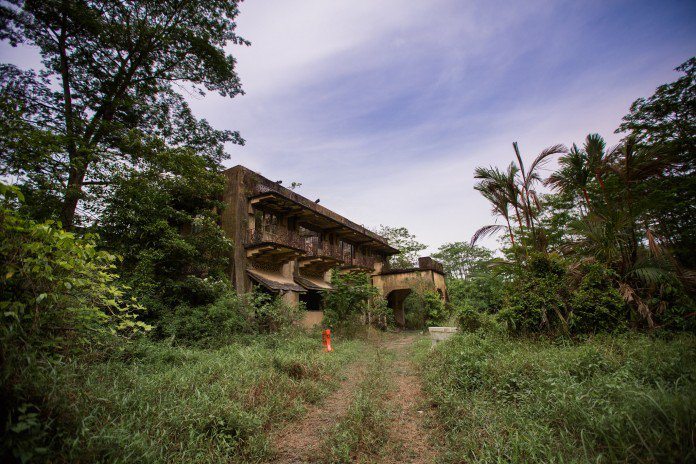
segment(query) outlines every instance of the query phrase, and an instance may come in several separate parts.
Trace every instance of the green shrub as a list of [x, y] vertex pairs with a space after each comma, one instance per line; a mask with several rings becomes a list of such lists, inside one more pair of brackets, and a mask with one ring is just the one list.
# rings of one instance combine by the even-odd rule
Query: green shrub
[[362, 325], [361, 316], [365, 316], [370, 310], [369, 302], [378, 295], [377, 289], [372, 286], [368, 273], [341, 273], [337, 270], [333, 270], [331, 282], [334, 290], [327, 293], [324, 300], [324, 314], [323, 325], [335, 331], [341, 332], [345, 335], [353, 335]]
[[437, 292], [430, 290], [421, 291], [416, 289], [409, 294], [404, 301], [403, 305], [405, 314], [405, 326], [409, 329], [422, 329], [429, 326], [436, 326], [441, 324], [448, 319], [449, 313], [443, 300]]
[[274, 333], [287, 328], [300, 319], [303, 311], [301, 305], [297, 307], [285, 304], [280, 298], [259, 292], [255, 292], [239, 295], [234, 292], [228, 292], [212, 304], [192, 307], [185, 305], [178, 306], [172, 315], [163, 321], [161, 330], [164, 336], [183, 344], [204, 347], [219, 347], [231, 342], [241, 334]]
[[479, 330], [490, 333], [502, 333], [504, 330], [504, 326], [500, 322], [497, 316], [486, 312], [482, 312], [466, 304], [454, 309], [454, 313], [456, 316], [458, 325], [463, 332], [475, 332]]
[[569, 319], [569, 326], [574, 333], [587, 333], [610, 332], [625, 327], [626, 315], [626, 304], [618, 291], [614, 286], [612, 278], [616, 275], [600, 264], [594, 263], [585, 266], [584, 275], [579, 286], [573, 293], [570, 301], [571, 313]]
[[567, 309], [566, 304], [565, 266], [561, 259], [555, 254], [543, 254], [539, 253], [531, 256], [527, 267], [508, 285], [506, 297], [498, 318], [506, 324], [511, 332], [521, 334], [555, 331], [559, 328], [565, 329]]
[[645, 463], [694, 462], [696, 453], [693, 443], [696, 419], [696, 337], [685, 333], [668, 340], [637, 334], [599, 335], [580, 343], [505, 337], [479, 333], [458, 335], [430, 351], [429, 344], [421, 345], [419, 355], [425, 381], [425, 390], [438, 416], [445, 448], [442, 461], [479, 463], [498, 462], [641, 462]]
[[22, 197], [16, 189], [0, 184], [0, 237], [0, 254], [3, 258], [0, 267], [0, 305], [3, 321], [0, 327], [0, 407], [3, 430], [0, 440], [3, 450], [0, 458], [29, 460], [44, 449], [36, 443], [49, 435], [48, 426], [42, 419], [41, 405], [35, 400], [36, 388], [21, 386], [36, 377], [39, 367], [51, 369], [63, 359], [69, 359], [89, 352], [99, 357], [117, 346], [119, 340], [151, 328], [135, 318], [140, 306], [134, 301], [124, 298], [124, 288], [116, 284], [115, 265], [118, 257], [96, 249], [96, 237], [92, 235], [81, 237], [61, 229], [60, 225], [50, 220], [40, 223], [25, 218], [15, 211]]
[[451, 278], [447, 278], [447, 291], [449, 300], [454, 307], [465, 306], [470, 307], [479, 312], [487, 312], [494, 313], [499, 311], [503, 304], [503, 297], [505, 293], [504, 283], [501, 277], [490, 271], [484, 271], [482, 270], [468, 276], [466, 280]]

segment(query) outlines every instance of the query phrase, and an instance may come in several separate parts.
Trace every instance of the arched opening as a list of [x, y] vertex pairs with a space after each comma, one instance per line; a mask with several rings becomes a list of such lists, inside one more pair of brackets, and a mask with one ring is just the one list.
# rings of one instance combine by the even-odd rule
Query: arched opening
[[387, 301], [388, 307], [394, 311], [395, 321], [398, 326], [403, 327], [405, 326], [405, 316], [403, 303], [407, 296], [411, 293], [411, 289], [398, 289], [390, 292], [387, 296]]

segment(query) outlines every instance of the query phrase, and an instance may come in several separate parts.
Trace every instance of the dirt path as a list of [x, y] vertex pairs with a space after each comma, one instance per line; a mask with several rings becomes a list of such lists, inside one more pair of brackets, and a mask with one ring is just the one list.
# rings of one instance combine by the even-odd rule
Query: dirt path
[[415, 334], [403, 334], [388, 341], [385, 346], [395, 353], [395, 359], [391, 367], [391, 373], [394, 391], [390, 398], [390, 404], [393, 408], [393, 417], [390, 427], [390, 441], [393, 447], [392, 458], [386, 462], [393, 462], [419, 464], [435, 463], [437, 454], [431, 443], [426, 422], [430, 412], [426, 407], [421, 384], [411, 357], [411, 345], [420, 337]]
[[272, 437], [276, 452], [271, 462], [286, 464], [320, 462], [321, 458], [319, 449], [326, 435], [335, 424], [337, 419], [345, 413], [353, 397], [352, 393], [363, 377], [365, 366], [360, 359], [346, 367], [345, 378], [339, 388], [327, 397], [319, 404], [311, 406], [304, 417], [300, 420], [291, 424]]
[[[384, 338], [377, 343], [367, 344], [367, 350], [377, 350], [379, 346], [395, 353], [393, 359], [387, 367], [393, 389], [388, 396], [386, 409], [390, 411], [390, 420], [388, 425], [389, 439], [383, 463], [402, 463], [423, 464], [436, 462], [436, 453], [430, 442], [426, 422], [429, 412], [424, 409], [424, 399], [419, 378], [411, 358], [411, 346], [420, 336], [416, 334], [385, 334]], [[354, 393], [364, 376], [369, 353], [364, 353], [360, 358], [346, 368], [344, 373], [345, 377], [339, 388], [318, 404], [310, 407], [302, 420], [291, 423], [270, 438], [276, 452], [269, 462], [287, 464], [322, 462], [320, 447], [337, 421], [344, 416], [354, 397]]]

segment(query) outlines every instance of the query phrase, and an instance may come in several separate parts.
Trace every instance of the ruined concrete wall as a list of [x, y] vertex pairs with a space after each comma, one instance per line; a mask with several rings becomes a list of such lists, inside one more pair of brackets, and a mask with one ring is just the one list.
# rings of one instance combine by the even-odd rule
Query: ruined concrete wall
[[400, 273], [381, 274], [372, 276], [373, 285], [379, 290], [381, 295], [386, 296], [393, 290], [407, 289], [411, 289], [417, 286], [421, 286], [434, 291], [437, 288], [433, 276], [434, 272], [427, 270], [422, 271], [412, 271]]
[[303, 318], [300, 322], [301, 326], [308, 328], [312, 328], [316, 325], [322, 326], [321, 325], [323, 318], [323, 311], [305, 311]]
[[227, 179], [225, 190], [223, 194], [223, 201], [225, 205], [221, 215], [221, 220], [222, 228], [227, 236], [233, 241], [234, 245], [233, 252], [231, 257], [230, 274], [230, 278], [235, 288], [238, 292], [242, 293], [248, 291], [251, 285], [245, 271], [247, 266], [245, 249], [243, 245], [245, 237], [245, 225], [247, 212], [246, 197], [242, 192], [243, 186], [243, 172], [239, 170], [229, 170], [224, 172]]
[[434, 285], [437, 290], [440, 290], [441, 294], [445, 300], [448, 300], [447, 288], [446, 285], [445, 276], [436, 272], [432, 272], [433, 279]]

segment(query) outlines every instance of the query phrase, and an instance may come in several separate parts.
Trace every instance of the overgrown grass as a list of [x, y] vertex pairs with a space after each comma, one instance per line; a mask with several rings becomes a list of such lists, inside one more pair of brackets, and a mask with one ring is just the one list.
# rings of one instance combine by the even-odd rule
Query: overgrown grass
[[267, 335], [252, 337], [217, 350], [170, 347], [162, 343], [144, 342], [133, 343], [104, 362], [85, 363], [78, 361], [38, 370], [27, 390], [41, 417], [50, 439], [45, 457], [53, 461], [84, 462], [129, 462], [155, 463], [186, 462], [207, 463], [260, 461], [269, 454], [268, 431], [303, 412], [306, 405], [317, 401], [337, 384], [341, 366], [353, 359], [361, 346], [361, 341], [338, 341], [331, 355], [322, 352], [320, 338], [305, 335], [281, 336]]
[[389, 440], [388, 427], [390, 412], [387, 407], [387, 395], [390, 389], [389, 371], [386, 369], [388, 358], [394, 354], [378, 347], [370, 354], [364, 378], [358, 385], [346, 415], [340, 419], [330, 432], [323, 446], [324, 450], [325, 461], [331, 463], [348, 463], [353, 462], [368, 463], [375, 462], [385, 451], [385, 446]]
[[428, 395], [436, 409], [447, 450], [444, 459], [448, 462], [639, 462], [643, 463], [696, 462], [696, 337], [684, 334], [669, 340], [635, 334], [591, 339], [582, 343], [539, 341], [487, 335], [480, 333], [458, 335], [431, 352], [425, 342], [419, 346], [419, 355]]

